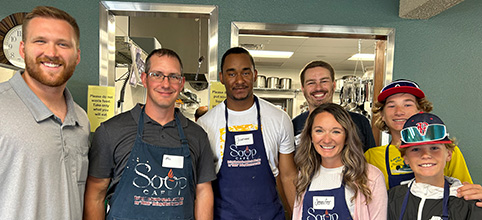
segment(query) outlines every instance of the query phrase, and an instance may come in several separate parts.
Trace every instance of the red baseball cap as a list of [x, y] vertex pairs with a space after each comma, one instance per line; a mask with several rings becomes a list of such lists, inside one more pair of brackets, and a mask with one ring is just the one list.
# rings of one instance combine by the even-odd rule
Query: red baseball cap
[[403, 79], [402, 79], [391, 82], [383, 88], [378, 96], [377, 100], [380, 102], [384, 101], [385, 99], [394, 94], [401, 93], [408, 93], [413, 95], [418, 98], [424, 98], [425, 96], [423, 92], [419, 87], [418, 84], [412, 81]]

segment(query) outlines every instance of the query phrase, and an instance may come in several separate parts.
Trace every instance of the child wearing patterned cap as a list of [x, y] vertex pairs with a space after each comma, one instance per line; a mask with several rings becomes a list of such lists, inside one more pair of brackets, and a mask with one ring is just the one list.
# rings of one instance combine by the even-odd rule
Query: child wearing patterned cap
[[[430, 112], [433, 107], [431, 102], [427, 100], [424, 93], [416, 82], [404, 79], [400, 79], [387, 84], [381, 91], [377, 98], [377, 102], [374, 103], [373, 116], [374, 125], [381, 130], [385, 131], [391, 135], [391, 140], [389, 144], [371, 148], [364, 154], [369, 163], [374, 165], [381, 170], [384, 174], [387, 190], [403, 182], [414, 178], [413, 173], [409, 166], [405, 164], [397, 148], [401, 141], [400, 133], [406, 120], [410, 117], [422, 111], [426, 112]], [[452, 156], [452, 160], [445, 166], [445, 175], [457, 178], [463, 182], [473, 183], [463, 155], [459, 148], [455, 146]]]
[[456, 198], [457, 189], [463, 185], [458, 179], [444, 175], [445, 164], [451, 160], [455, 145], [449, 137], [446, 127], [442, 120], [436, 115], [428, 113], [418, 113], [409, 118], [405, 123], [400, 133], [401, 139], [400, 152], [406, 164], [410, 166], [414, 174], [415, 178], [403, 185], [397, 186], [389, 190], [388, 219], [427, 219], [431, 220], [448, 219], [482, 219], [482, 208], [475, 206], [476, 200], [467, 201], [462, 198]]

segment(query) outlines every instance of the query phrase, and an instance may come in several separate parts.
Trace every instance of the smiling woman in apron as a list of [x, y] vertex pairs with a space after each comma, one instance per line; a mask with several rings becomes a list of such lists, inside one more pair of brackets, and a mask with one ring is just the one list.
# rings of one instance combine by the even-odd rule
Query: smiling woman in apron
[[[366, 160], [381, 170], [385, 177], [385, 182], [388, 189], [398, 185], [402, 182], [410, 180], [414, 177], [413, 172], [409, 166], [405, 164], [397, 148], [401, 141], [400, 132], [406, 120], [413, 115], [421, 111], [429, 113], [432, 109], [432, 103], [428, 101], [417, 83], [409, 80], [397, 80], [390, 83], [382, 89], [378, 97], [378, 102], [374, 103], [373, 113], [374, 125], [381, 130], [388, 132], [391, 136], [391, 140], [389, 144], [369, 149], [365, 154]], [[457, 178], [463, 182], [473, 183], [465, 162], [465, 160], [459, 148], [455, 147], [451, 161], [447, 163], [447, 165], [444, 170], [445, 175]]]
[[476, 200], [467, 201], [461, 198], [456, 197], [457, 189], [462, 186], [461, 182], [456, 178], [444, 176], [444, 168], [446, 163], [451, 160], [455, 146], [453, 142], [448, 136], [448, 132], [443, 122], [438, 116], [428, 113], [419, 113], [409, 118], [406, 122], [401, 133], [402, 141], [400, 147], [401, 154], [405, 161], [412, 169], [416, 178], [405, 185], [399, 185], [389, 190], [388, 220], [407, 220], [418, 219], [442, 220], [454, 219], [459, 220], [482, 219], [482, 208], [476, 207]]
[[295, 162], [299, 170], [299, 177], [296, 182], [296, 189], [297, 195], [293, 213], [293, 219], [373, 219], [386, 219], [387, 205], [387, 196], [382, 173], [375, 167], [367, 163], [364, 157], [361, 143], [358, 137], [356, 127], [348, 113], [340, 105], [329, 103], [318, 107], [310, 113], [301, 137], [301, 142], [295, 156]]

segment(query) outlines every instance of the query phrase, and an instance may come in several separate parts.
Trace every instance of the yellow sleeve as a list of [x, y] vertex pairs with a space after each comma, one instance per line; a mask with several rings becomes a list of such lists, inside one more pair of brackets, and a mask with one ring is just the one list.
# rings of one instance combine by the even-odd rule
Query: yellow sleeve
[[453, 177], [458, 179], [462, 182], [468, 182], [472, 184], [473, 184], [473, 182], [468, 169], [464, 158], [463, 155], [458, 146], [456, 146], [453, 151], [451, 161], [449, 161], [446, 165], [444, 169], [444, 175], [447, 176]]
[[364, 153], [365, 159], [366, 157], [367, 162], [373, 165], [379, 169], [384, 175], [385, 180], [385, 184], [388, 191], [388, 174], [386, 169], [385, 158], [385, 153], [387, 145], [383, 146], [380, 146], [372, 148], [371, 148]]

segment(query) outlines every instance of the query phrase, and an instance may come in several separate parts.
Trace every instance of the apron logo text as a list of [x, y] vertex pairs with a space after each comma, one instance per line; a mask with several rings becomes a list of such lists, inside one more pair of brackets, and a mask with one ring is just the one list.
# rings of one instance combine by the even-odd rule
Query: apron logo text
[[250, 150], [248, 146], [242, 148], [235, 145], [230, 145], [229, 150], [230, 148], [230, 156], [234, 158], [236, 160], [227, 160], [227, 163], [228, 167], [247, 167], [256, 166], [261, 164], [261, 158], [254, 159], [255, 155], [257, 155], [257, 150], [255, 149], [251, 149]]
[[235, 145], [231, 145], [230, 148], [230, 155], [237, 160], [249, 160], [254, 158], [254, 157], [257, 153], [256, 149], [249, 149], [249, 147], [247, 145], [244, 149], [240, 149]]
[[308, 218], [307, 216], [306, 220], [338, 220], [338, 218], [339, 218], [337, 213], [330, 214], [326, 209], [324, 214], [316, 214], [316, 212], [314, 208], [310, 208], [306, 211], [308, 211]]
[[[184, 177], [175, 177], [171, 168], [167, 176], [163, 177], [159, 176], [156, 174], [151, 177], [148, 176], [151, 170], [151, 166], [147, 163], [138, 163], [135, 168], [135, 173], [139, 176], [134, 178], [132, 183], [136, 188], [143, 189], [143, 195], [162, 195], [166, 193], [166, 191], [178, 190], [177, 194], [180, 195], [181, 190], [185, 189], [187, 186], [187, 179]], [[169, 193], [169, 197], [173, 192]], [[149, 189], [149, 187], [153, 189]], [[145, 171], [146, 173], [142, 172]]]
[[166, 198], [154, 197], [138, 196], [134, 196], [134, 205], [152, 206], [156, 206], [160, 207], [165, 206], [182, 206], [184, 198], [182, 197]]

